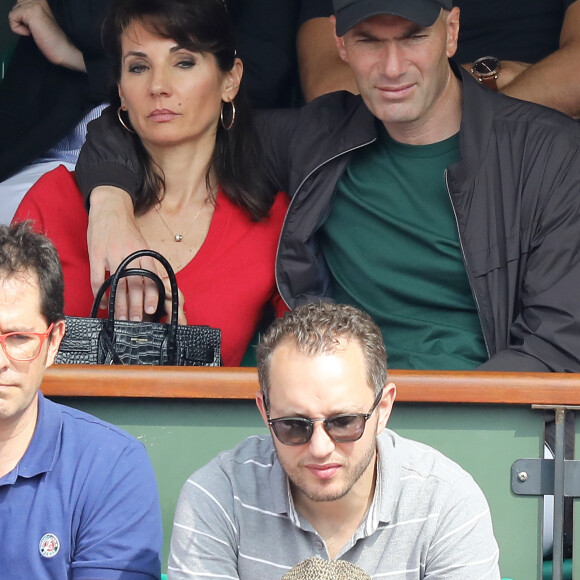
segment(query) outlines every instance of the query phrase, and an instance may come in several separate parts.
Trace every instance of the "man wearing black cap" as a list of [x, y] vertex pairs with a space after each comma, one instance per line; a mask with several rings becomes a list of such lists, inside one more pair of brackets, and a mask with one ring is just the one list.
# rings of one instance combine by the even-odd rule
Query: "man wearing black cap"
[[[580, 278], [580, 127], [572, 119], [548, 109], [489, 91], [470, 74], [449, 62], [457, 47], [460, 11], [447, 0], [335, 0], [336, 41], [341, 58], [350, 66], [361, 96], [341, 92], [325, 95], [298, 111], [262, 113], [256, 120], [263, 142], [263, 166], [274, 188], [287, 191], [292, 198], [278, 247], [276, 277], [281, 296], [290, 307], [326, 298], [356, 306], [370, 313], [383, 331], [392, 368], [556, 372], [580, 372], [580, 302], [576, 299]], [[111, 113], [94, 124], [76, 174], [85, 193], [106, 182], [130, 190], [142, 179], [130, 139]], [[144, 245], [135, 228], [127, 230], [117, 216], [125, 213], [125, 199], [114, 193], [91, 197], [93, 244], [112, 267], [116, 265], [115, 249]], [[118, 224], [113, 240], [97, 233], [111, 231], [106, 222]]]
[[[576, 82], [575, 67], [580, 57], [580, 0], [536, 0], [532, 2], [506, 2], [502, 0], [488, 0], [484, 2], [469, 0], [453, 0], [453, 5], [461, 9], [461, 29], [455, 61], [461, 64], [485, 85], [510, 96], [544, 105], [566, 113], [575, 118], [580, 118], [580, 83]], [[308, 101], [328, 92], [346, 89], [358, 93], [350, 68], [338, 58], [334, 41], [334, 27], [327, 17], [333, 14], [333, 0], [318, 0], [318, 18], [311, 19], [303, 25], [298, 36], [297, 48], [301, 59], [301, 84]], [[302, 56], [317, 55], [312, 60]]]
[[430, 27], [438, 19], [441, 9], [452, 10], [452, 0], [393, 0], [389, 1], [381, 0], [334, 0], [334, 8], [337, 19], [336, 32], [338, 36], [342, 36], [349, 30], [359, 23], [373, 16], [388, 14], [409, 20], [424, 27]]
[[351, 68], [361, 96], [337, 93], [321, 97], [285, 125], [272, 115], [266, 120], [266, 163], [277, 185], [293, 195], [278, 249], [277, 278], [281, 295], [291, 307], [323, 296], [354, 305], [370, 313], [382, 328], [392, 368], [530, 371], [580, 371], [577, 340], [580, 330], [580, 306], [573, 291], [580, 282], [580, 210], [577, 193], [580, 187], [580, 134], [577, 124], [560, 114], [483, 89], [471, 75], [449, 63], [457, 47], [460, 11], [447, 0], [334, 0], [337, 40], [340, 56]]

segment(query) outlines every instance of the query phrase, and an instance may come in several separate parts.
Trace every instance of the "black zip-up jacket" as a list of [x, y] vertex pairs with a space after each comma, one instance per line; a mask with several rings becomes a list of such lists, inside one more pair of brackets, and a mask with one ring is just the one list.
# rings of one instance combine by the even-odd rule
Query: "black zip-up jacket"
[[[580, 372], [580, 128], [576, 122], [558, 112], [483, 89], [470, 75], [453, 68], [463, 81], [463, 111], [460, 132], [461, 161], [447, 168], [445, 178], [456, 221], [467, 274], [474, 294], [489, 357], [479, 370]], [[323, 96], [301, 109], [260, 113], [256, 120], [263, 142], [264, 168], [274, 188], [288, 191], [292, 198], [278, 248], [276, 277], [280, 293], [290, 307], [332, 296], [330, 277], [315, 234], [331, 211], [334, 189], [354, 151], [376, 140], [374, 118], [359, 97], [341, 92]], [[98, 185], [109, 184], [134, 192], [140, 179], [139, 166], [128, 150], [128, 142], [111, 114], [89, 127], [89, 139], [77, 166], [77, 176], [85, 195]]]

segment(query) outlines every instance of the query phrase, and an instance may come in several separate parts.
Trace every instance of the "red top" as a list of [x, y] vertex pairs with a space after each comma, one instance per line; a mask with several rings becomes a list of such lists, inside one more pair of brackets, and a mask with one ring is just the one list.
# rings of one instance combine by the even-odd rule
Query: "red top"
[[[272, 300], [277, 316], [288, 310], [276, 288], [274, 273], [276, 251], [281, 228], [288, 205], [288, 197], [283, 193], [278, 194], [268, 217], [256, 223], [220, 190], [217, 196], [216, 206], [206, 239], [196, 255], [183, 269], [176, 273], [178, 286], [184, 295], [184, 307], [189, 324], [209, 325], [222, 330], [222, 357], [224, 366], [238, 366], [255, 332], [265, 305]], [[65, 315], [89, 317], [93, 301], [87, 242], [88, 215], [73, 175], [63, 165], [46, 174], [34, 185], [23, 199], [12, 221], [33, 220], [35, 230], [48, 236], [56, 247], [62, 263], [65, 286]]]

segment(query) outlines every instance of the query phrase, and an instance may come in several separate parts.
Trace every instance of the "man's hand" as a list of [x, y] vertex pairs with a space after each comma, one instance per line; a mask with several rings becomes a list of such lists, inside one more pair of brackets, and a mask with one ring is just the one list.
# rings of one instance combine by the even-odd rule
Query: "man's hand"
[[[165, 300], [164, 307], [167, 314], [166, 318], [166, 322], [169, 323], [171, 318], [172, 312], [172, 295], [170, 282], [168, 277], [162, 277], [165, 289]], [[179, 325], [187, 325], [187, 320], [184, 309], [184, 296], [181, 290], [178, 289], [178, 319], [177, 321]]]
[[38, 48], [51, 63], [77, 71], [86, 72], [84, 58], [81, 52], [77, 49], [57, 23], [51, 10], [46, 0], [18, 0], [8, 15], [11, 31], [22, 36], [32, 36]]
[[[102, 186], [94, 189], [90, 196], [91, 206], [87, 236], [89, 253], [92, 289], [95, 295], [109, 273], [114, 273], [119, 265], [129, 254], [148, 247], [147, 243], [140, 234], [134, 219], [132, 201], [128, 194], [119, 188]], [[158, 299], [156, 287], [151, 280], [132, 276], [121, 281], [118, 287], [115, 308], [115, 316], [119, 319], [142, 320], [144, 312], [151, 314], [155, 313]], [[154, 258], [144, 257], [129, 266], [144, 268], [157, 273], [157, 266]], [[100, 307], [106, 307], [105, 303]]]

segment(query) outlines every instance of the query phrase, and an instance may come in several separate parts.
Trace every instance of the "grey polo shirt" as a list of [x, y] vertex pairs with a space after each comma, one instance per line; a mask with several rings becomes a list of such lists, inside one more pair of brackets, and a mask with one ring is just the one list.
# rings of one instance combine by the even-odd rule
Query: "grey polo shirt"
[[[493, 533], [489, 508], [481, 490], [467, 472], [434, 449], [386, 430], [378, 438], [378, 473], [374, 496], [370, 509], [352, 538], [342, 549], [337, 558], [352, 562], [372, 577], [393, 580], [429, 579], [434, 580], [499, 579], [498, 548]], [[233, 449], [222, 453], [190, 477], [182, 489], [175, 516], [168, 570], [170, 580], [209, 579], [272, 580], [280, 577], [300, 561], [313, 556], [329, 559], [324, 540], [295, 509], [286, 476], [277, 460], [271, 436], [252, 436]]]

